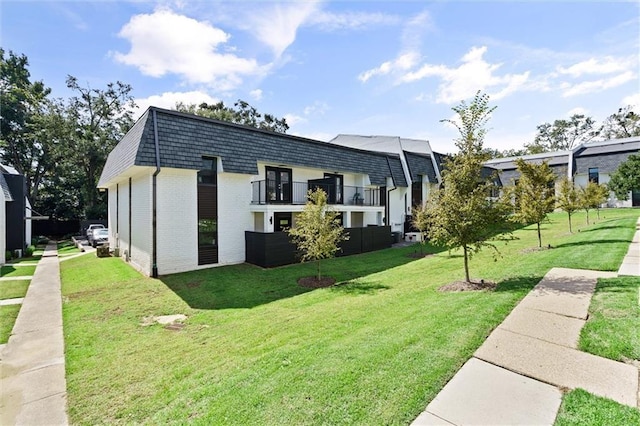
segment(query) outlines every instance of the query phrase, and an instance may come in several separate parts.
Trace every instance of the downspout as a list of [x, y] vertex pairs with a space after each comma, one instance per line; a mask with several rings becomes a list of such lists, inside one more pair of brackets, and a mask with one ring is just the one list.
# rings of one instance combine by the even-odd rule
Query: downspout
[[156, 169], [152, 176], [152, 278], [158, 278], [157, 255], [157, 176], [160, 172], [160, 161], [159, 142], [157, 124], [156, 109], [152, 110], [154, 130], [155, 156], [156, 160]]

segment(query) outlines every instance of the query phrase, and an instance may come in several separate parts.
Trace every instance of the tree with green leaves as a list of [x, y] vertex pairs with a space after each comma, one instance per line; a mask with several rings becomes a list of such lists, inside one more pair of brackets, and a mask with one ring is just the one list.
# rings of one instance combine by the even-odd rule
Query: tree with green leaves
[[469, 258], [484, 247], [491, 247], [498, 253], [496, 246], [488, 241], [493, 237], [504, 218], [504, 211], [489, 197], [494, 184], [492, 180], [483, 179], [481, 173], [486, 156], [483, 152], [483, 141], [487, 130], [486, 125], [496, 107], [489, 106], [489, 96], [478, 91], [469, 105], [464, 101], [458, 106], [452, 108], [457, 115], [456, 120], [440, 120], [450, 123], [458, 129], [460, 137], [454, 141], [460, 152], [446, 159], [442, 175], [443, 185], [427, 203], [428, 235], [432, 243], [449, 248], [463, 248], [465, 280], [471, 282], [469, 271]]
[[424, 246], [427, 240], [427, 234], [429, 223], [429, 209], [427, 204], [421, 204], [423, 205], [414, 206], [412, 209], [412, 219], [411, 223], [413, 227], [419, 231], [421, 235], [420, 248], [420, 253], [424, 255]]
[[100, 193], [97, 189], [98, 180], [109, 153], [134, 123], [132, 112], [135, 105], [132, 95], [132, 87], [128, 84], [118, 81], [114, 83], [108, 83], [104, 89], [98, 89], [81, 86], [76, 77], [68, 76], [66, 84], [76, 95], [71, 97], [68, 101], [66, 109], [66, 116], [71, 129], [69, 139], [67, 143], [67, 160], [71, 161], [82, 173], [81, 190], [81, 203], [83, 207], [85, 218], [105, 218], [107, 213], [105, 195]]
[[566, 175], [561, 181], [558, 194], [556, 198], [556, 207], [568, 213], [569, 229], [570, 233], [572, 233], [572, 225], [571, 218], [573, 213], [581, 208], [582, 206], [579, 193], [576, 189], [573, 183]]
[[308, 200], [304, 208], [296, 217], [296, 226], [287, 230], [288, 235], [290, 236], [300, 252], [302, 261], [317, 261], [317, 274], [316, 279], [319, 284], [322, 280], [321, 271], [321, 260], [334, 257], [339, 250], [339, 243], [349, 239], [338, 218], [339, 213], [333, 210], [327, 203], [327, 195], [321, 188], [308, 191]]
[[610, 180], [607, 185], [609, 189], [615, 193], [616, 197], [620, 200], [627, 200], [631, 191], [634, 190], [640, 190], [640, 154], [633, 154], [628, 157], [626, 161], [620, 164], [618, 168], [611, 176]]
[[262, 114], [254, 107], [245, 101], [239, 99], [232, 107], [227, 106], [221, 101], [217, 103], [213, 104], [202, 103], [198, 105], [194, 104], [185, 104], [179, 101], [176, 105], [176, 111], [185, 112], [205, 117], [254, 127], [262, 130], [266, 130], [281, 133], [286, 133], [289, 128], [285, 118], [278, 118], [271, 114]]
[[605, 186], [591, 181], [589, 181], [586, 186], [579, 189], [580, 202], [586, 213], [586, 217], [587, 225], [589, 225], [589, 211], [592, 209], [597, 209], [599, 218], [599, 209], [601, 205], [607, 201], [608, 195], [608, 191]]
[[513, 199], [514, 205], [514, 212], [513, 219], [526, 225], [534, 223], [537, 225], [537, 230], [539, 245], [540, 249], [542, 247], [541, 230], [541, 224], [547, 217], [548, 213], [553, 211], [555, 203], [555, 192], [554, 187], [555, 175], [546, 161], [539, 164], [529, 163], [520, 158], [516, 162], [520, 177], [516, 184], [512, 189], [510, 194]]
[[11, 51], [5, 56], [5, 51], [0, 47], [0, 124], [0, 158], [3, 163], [9, 164], [25, 177], [27, 188], [27, 196], [32, 206], [36, 206], [38, 202], [38, 191], [45, 177], [52, 172], [57, 163], [51, 152], [50, 140], [53, 136], [53, 123], [56, 104], [48, 99], [51, 90], [41, 81], [31, 81], [28, 59], [25, 55], [18, 55]]
[[609, 116], [604, 122], [600, 129], [600, 136], [606, 139], [628, 138], [629, 137], [640, 136], [640, 115], [633, 111], [632, 106], [628, 106], [623, 108], [619, 108], [617, 112]]
[[525, 146], [530, 154], [567, 150], [571, 149], [579, 144], [587, 142], [598, 136], [599, 132], [595, 127], [595, 121], [590, 117], [585, 116], [582, 114], [575, 114], [567, 120], [563, 119], [554, 120], [553, 124], [545, 123], [537, 126], [537, 133], [533, 143]]

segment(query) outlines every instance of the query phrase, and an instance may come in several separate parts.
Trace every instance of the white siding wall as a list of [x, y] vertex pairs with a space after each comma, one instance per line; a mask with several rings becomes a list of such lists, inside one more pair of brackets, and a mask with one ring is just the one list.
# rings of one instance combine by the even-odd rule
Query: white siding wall
[[218, 233], [219, 255], [219, 265], [241, 263], [245, 261], [245, 231], [254, 229], [254, 219], [249, 209], [251, 202], [251, 176], [231, 173], [218, 173]]
[[409, 188], [403, 187], [397, 187], [396, 189], [389, 191], [389, 189], [393, 188], [393, 185], [387, 185], [387, 203], [389, 207], [389, 218], [387, 218], [387, 224], [391, 226], [391, 232], [404, 232], [404, 221], [406, 216], [405, 201], [405, 194], [407, 198], [407, 206], [410, 207], [410, 192]]
[[162, 168], [157, 177], [157, 259], [158, 271], [159, 275], [186, 271], [198, 268], [197, 213], [197, 172], [193, 170]]
[[152, 195], [151, 174], [146, 174], [132, 178], [132, 205], [131, 218], [132, 236], [130, 258], [133, 265], [142, 272], [147, 275], [151, 274], [152, 221]]
[[[364, 186], [368, 185], [365, 175], [360, 174], [336, 172], [335, 170], [327, 170], [297, 167], [284, 166], [283, 168], [288, 168], [292, 169], [292, 180], [295, 182], [306, 182], [313, 179], [320, 179], [324, 177], [324, 173], [339, 174], [343, 175], [344, 180], [343, 185], [348, 186]], [[259, 174], [257, 176], [253, 176], [249, 181], [265, 180], [265, 166], [281, 167], [279, 165], [262, 163], [258, 163]]]
[[4, 196], [4, 192], [0, 188], [0, 266], [6, 262], [5, 256], [6, 248], [6, 201]]
[[[627, 200], [618, 200], [613, 192], [610, 192], [609, 199], [607, 203], [607, 207], [632, 207], [631, 193], [629, 193]], [[574, 182], [575, 186], [583, 188], [587, 185], [588, 179], [588, 174], [576, 174], [574, 177]], [[600, 173], [598, 179], [600, 184], [607, 184], [610, 180], [610, 175], [607, 173]]]
[[117, 223], [109, 223], [110, 235], [110, 244], [115, 248], [120, 248], [121, 255], [124, 255], [124, 251], [129, 249], [129, 188], [128, 179], [119, 183], [118, 209], [117, 210], [118, 216]]

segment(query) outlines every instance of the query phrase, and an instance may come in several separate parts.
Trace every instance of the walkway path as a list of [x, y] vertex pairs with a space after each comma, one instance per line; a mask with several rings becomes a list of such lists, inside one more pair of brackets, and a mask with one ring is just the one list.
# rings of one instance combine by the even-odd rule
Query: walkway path
[[[524, 424], [550, 425], [554, 423], [562, 398], [561, 389], [582, 388], [594, 394], [609, 398], [629, 406], [638, 407], [638, 371], [636, 367], [579, 351], [577, 345], [580, 331], [587, 319], [589, 305], [598, 278], [615, 277], [616, 273], [553, 268], [490, 335], [474, 355], [456, 374], [413, 423], [413, 425]], [[636, 258], [636, 269], [640, 258]]]
[[628, 251], [624, 259], [618, 272], [618, 275], [625, 275], [640, 276], [640, 218], [639, 216], [636, 226], [636, 232], [631, 243]]
[[9, 340], [0, 355], [0, 425], [38, 425], [45, 424], [68, 425], [66, 410], [66, 389], [64, 347], [62, 323], [61, 287], [56, 244], [50, 244], [46, 248], [33, 276]]

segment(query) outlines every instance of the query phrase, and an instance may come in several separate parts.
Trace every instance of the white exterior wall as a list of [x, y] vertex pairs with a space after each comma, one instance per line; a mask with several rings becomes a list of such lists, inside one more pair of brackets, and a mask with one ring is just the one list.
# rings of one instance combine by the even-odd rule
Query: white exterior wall
[[132, 178], [131, 238], [130, 245], [128, 243], [126, 250], [130, 246], [130, 260], [133, 266], [140, 270], [143, 274], [150, 275], [152, 263], [151, 257], [152, 239], [152, 186], [151, 173]]
[[250, 176], [232, 173], [218, 173], [218, 245], [219, 261], [218, 265], [233, 264], [245, 262], [245, 231], [254, 229], [254, 219], [250, 209], [252, 194]]
[[6, 200], [3, 192], [0, 188], [0, 265], [3, 265], [6, 261], [5, 255], [6, 249]]
[[31, 205], [28, 199], [25, 199], [26, 203], [25, 216], [27, 218], [25, 221], [25, 241], [27, 246], [30, 246], [32, 243], [32, 219], [31, 221], [32, 214]]
[[158, 272], [160, 275], [186, 271], [198, 268], [197, 202], [197, 171], [180, 169], [162, 168], [157, 177], [157, 259]]
[[286, 165], [282, 166], [274, 164], [270, 164], [259, 162], [258, 167], [259, 174], [252, 176], [251, 181], [262, 180], [266, 179], [266, 166], [287, 168], [292, 169], [292, 180], [295, 182], [307, 182], [308, 180], [321, 179], [324, 177], [324, 173], [338, 174], [343, 175], [344, 180], [343, 185], [348, 186], [369, 186], [368, 176], [360, 174], [357, 174], [332, 170], [317, 169], [291, 166]]
[[[629, 192], [627, 200], [618, 200], [613, 192], [610, 192], [606, 207], [632, 207], [631, 191]], [[587, 184], [588, 180], [588, 174], [575, 174], [574, 177], [574, 183], [576, 187], [584, 188]], [[599, 173], [598, 179], [600, 184], [607, 184], [610, 180], [610, 175], [607, 173]]]
[[404, 221], [407, 213], [405, 207], [405, 195], [406, 197], [407, 208], [410, 208], [410, 192], [409, 188], [403, 187], [396, 187], [396, 189], [391, 190], [393, 186], [390, 182], [387, 187], [387, 201], [389, 216], [387, 219], [387, 224], [391, 226], [391, 232], [404, 232]]

